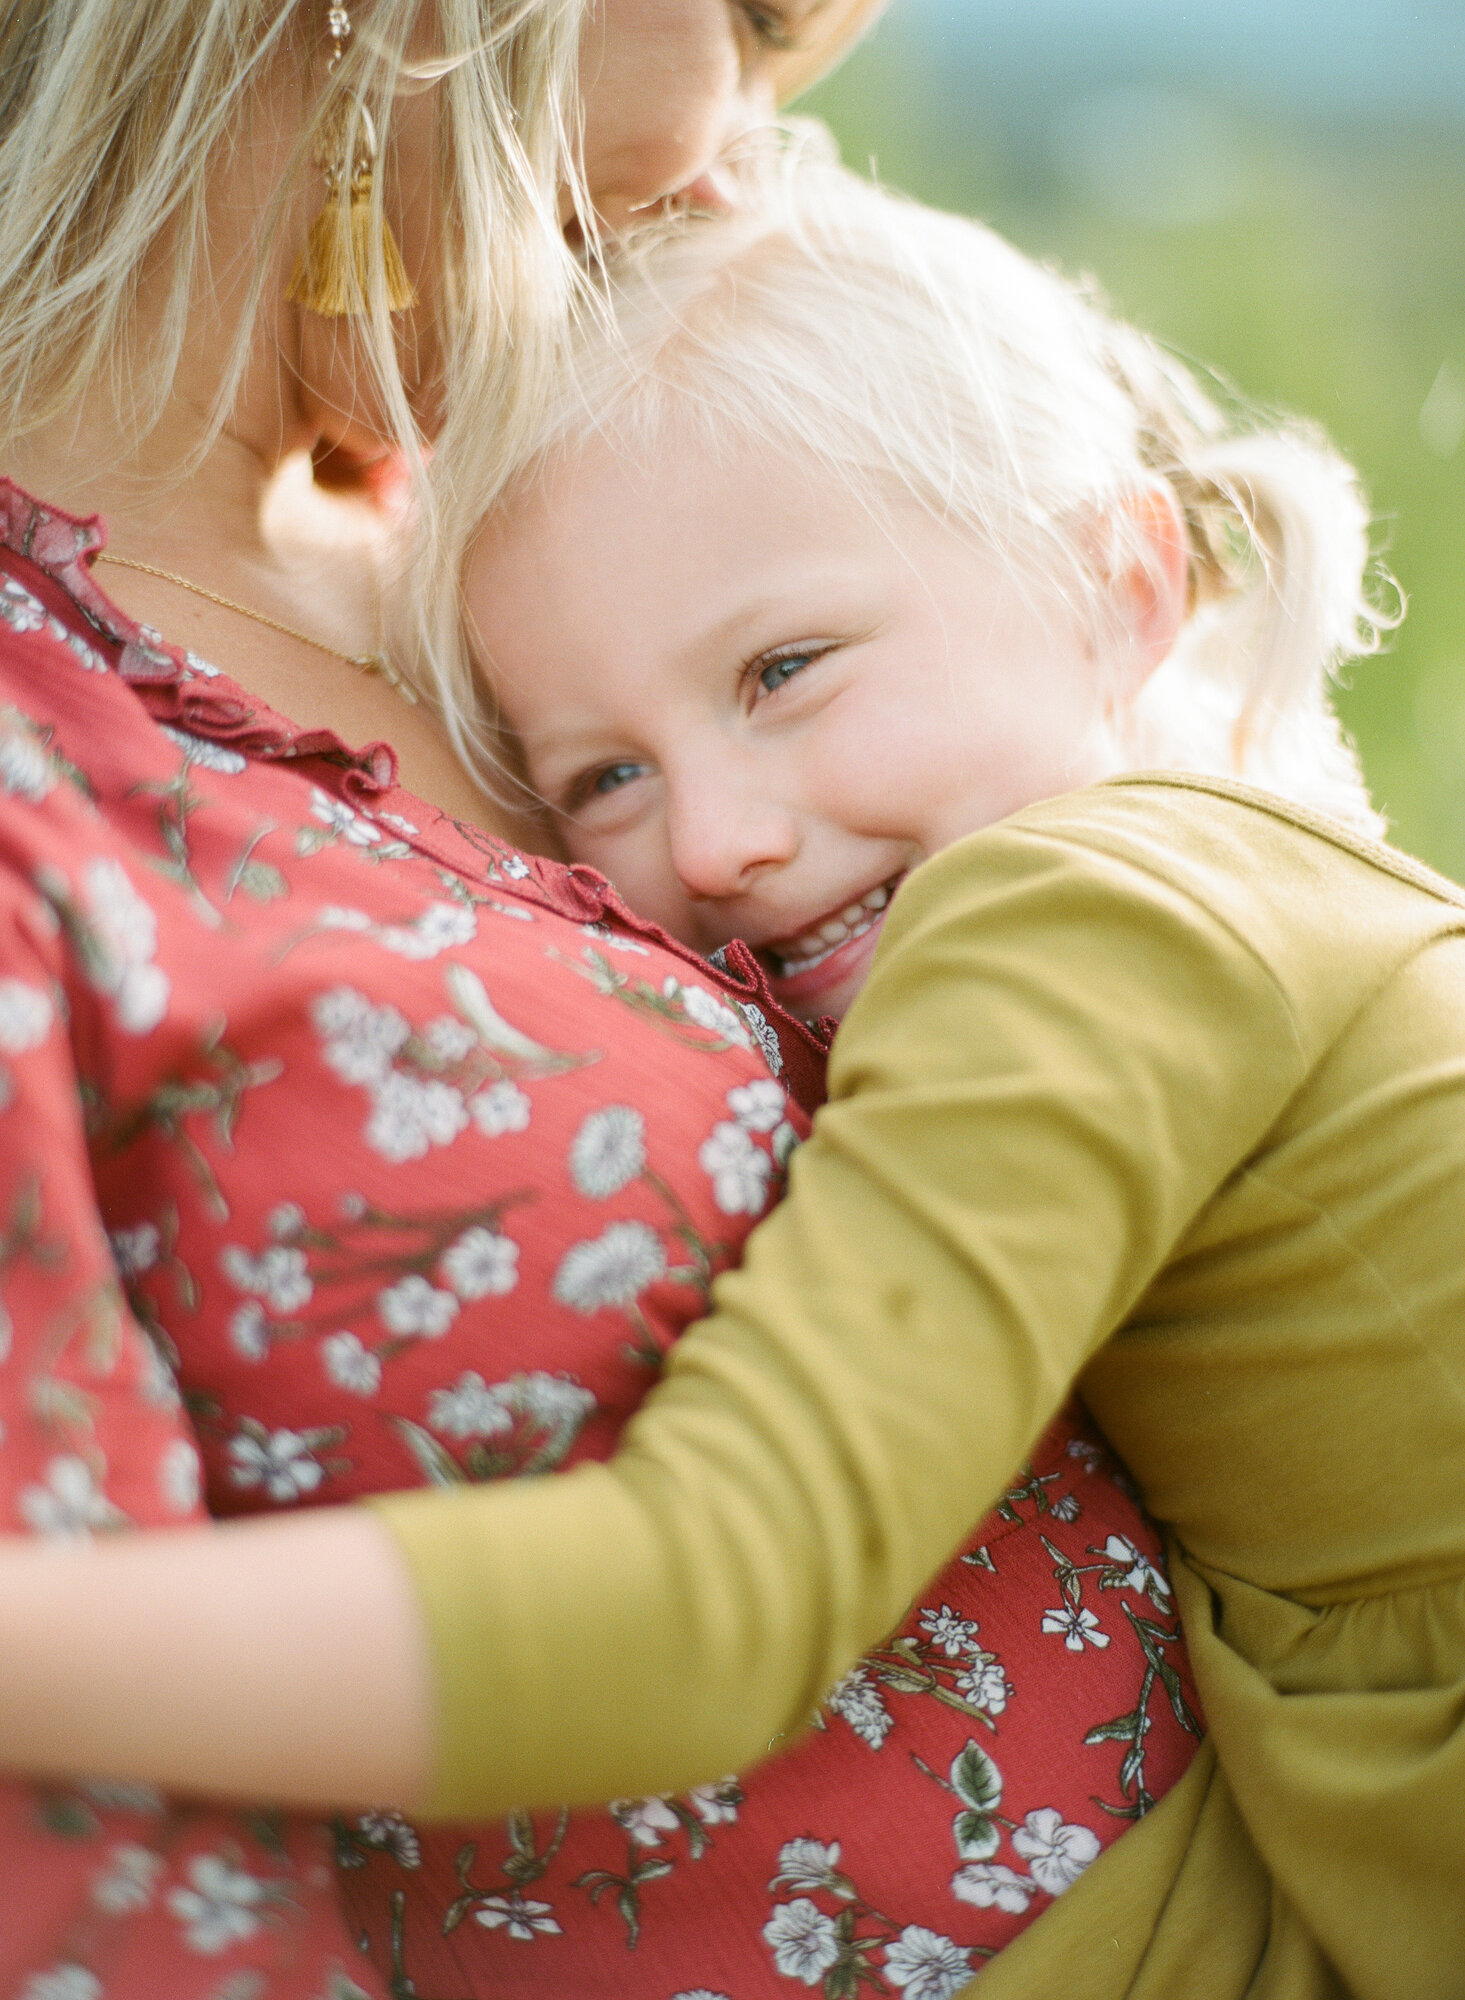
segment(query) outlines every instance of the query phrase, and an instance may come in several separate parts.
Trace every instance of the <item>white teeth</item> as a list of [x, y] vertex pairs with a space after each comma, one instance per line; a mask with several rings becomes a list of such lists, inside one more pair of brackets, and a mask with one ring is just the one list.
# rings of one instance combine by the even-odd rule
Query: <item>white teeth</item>
[[848, 905], [838, 915], [827, 920], [819, 927], [778, 948], [777, 955], [787, 972], [802, 972], [813, 968], [845, 943], [868, 932], [890, 899], [890, 888], [881, 886], [866, 893], [859, 902]]

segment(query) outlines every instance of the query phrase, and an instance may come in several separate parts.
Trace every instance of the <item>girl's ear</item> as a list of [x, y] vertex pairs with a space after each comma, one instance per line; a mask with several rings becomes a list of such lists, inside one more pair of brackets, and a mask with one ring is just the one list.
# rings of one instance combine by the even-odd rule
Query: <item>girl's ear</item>
[[1111, 542], [1113, 567], [1109, 581], [1118, 630], [1119, 702], [1133, 700], [1173, 649], [1190, 608], [1190, 549], [1188, 533], [1176, 497], [1168, 484], [1159, 480], [1134, 490], [1120, 502]]

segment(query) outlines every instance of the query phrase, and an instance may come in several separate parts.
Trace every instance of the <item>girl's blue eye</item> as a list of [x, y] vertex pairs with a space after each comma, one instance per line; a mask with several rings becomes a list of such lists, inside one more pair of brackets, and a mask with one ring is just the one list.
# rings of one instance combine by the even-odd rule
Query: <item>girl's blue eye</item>
[[644, 767], [639, 764], [627, 761], [607, 766], [595, 775], [590, 784], [589, 791], [592, 796], [607, 796], [643, 775]]
[[768, 661], [758, 671], [758, 684], [763, 691], [770, 694], [778, 692], [817, 657], [814, 653], [795, 653]]

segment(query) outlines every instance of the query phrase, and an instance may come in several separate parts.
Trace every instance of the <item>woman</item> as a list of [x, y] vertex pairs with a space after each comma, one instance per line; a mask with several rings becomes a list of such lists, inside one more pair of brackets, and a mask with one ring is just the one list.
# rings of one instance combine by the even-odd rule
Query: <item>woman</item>
[[[7, 1517], [12, 1526], [64, 1532], [195, 1518], [199, 1437], [213, 1506], [239, 1511], [549, 1466], [603, 1452], [772, 1191], [797, 1131], [766, 1062], [812, 1077], [818, 1051], [774, 1013], [751, 971], [717, 982], [583, 878], [515, 855], [508, 822], [464, 772], [484, 732], [450, 639], [429, 634], [417, 688], [382, 653], [373, 522], [277, 475], [293, 453], [367, 479], [387, 453], [406, 465], [427, 530], [418, 589], [451, 626], [457, 539], [495, 489], [477, 413], [491, 406], [508, 463], [586, 280], [568, 245], [667, 199], [714, 203], [723, 144], [873, 11], [861, 0], [766, 9], [723, 0], [621, 0], [484, 13], [468, 0], [346, 8], [76, 2], [13, 8], [0, 35], [4, 434], [4, 617], [7, 953], [2, 985], [8, 1211]], [[212, 1990], [224, 1969], [291, 1993], [370, 1978], [339, 1921], [308, 1828], [164, 1814], [153, 1797], [95, 1789], [7, 1802], [5, 1975], [33, 1995]], [[367, 1514], [166, 1540], [157, 1576], [165, 1597], [205, 1592], [287, 1741], [291, 1703], [344, 1718], [264, 1789], [297, 1802], [422, 1798], [434, 1741], [417, 1607], [391, 1543]], [[361, 1815], [337, 1832], [358, 1923], [394, 1985], [637, 1991], [701, 1942], [684, 1917], [664, 1948], [651, 1909], [669, 1808], [650, 1800], [591, 1831], [516, 1827], [500, 1885], [447, 1836], [421, 1844], [391, 1816]], [[167, 1758], [203, 1754], [208, 1789], [258, 1791], [258, 1742], [231, 1733], [227, 1682], [170, 1652], [183, 1700], [151, 1688], [117, 1757], [70, 1714], [53, 1756], [40, 1715], [10, 1712], [34, 1767], [199, 1778]], [[1095, 1448], [1068, 1428], [1010, 1513], [1084, 1546], [1098, 1522], [1147, 1535]], [[960, 1606], [969, 1565], [889, 1670], [965, 1741], [1006, 1704], [1000, 1671], [980, 1706], [952, 1690], [958, 1666], [982, 1674]], [[513, 1755], [474, 1806], [625, 1790], [654, 1741], [590, 1762], [571, 1713], [527, 1782]], [[575, 1917], [525, 1890], [610, 1829], [615, 1863], [577, 1866]], [[108, 1616], [104, 1654], [161, 1627], [137, 1570]], [[1138, 1788], [1155, 1795], [1184, 1767], [1190, 1741], [1159, 1716]], [[1071, 1735], [1135, 1703], [1145, 1662], [1113, 1647], [1111, 1705], [1066, 1716]], [[934, 1933], [898, 1917], [866, 1954], [912, 1976]], [[725, 1789], [678, 1822], [698, 1855], [742, 1809]], [[859, 1793], [874, 1709], [845, 1696], [867, 1737], [825, 1738]], [[950, 1806], [930, 1788], [928, 1876], [950, 1873]], [[567, 1930], [578, 1957], [548, 1976], [514, 1952]], [[22, 1667], [16, 1682], [61, 1718], [65, 1672]], [[816, 1775], [783, 1798], [784, 1833], [802, 1835]], [[142, 1332], [176, 1360], [192, 1430]], [[746, 1979], [775, 1977], [764, 1942], [748, 1933]], [[1051, 1594], [1051, 1558], [1032, 1554], [1028, 1589]], [[282, 1649], [246, 1665], [267, 1629]]]

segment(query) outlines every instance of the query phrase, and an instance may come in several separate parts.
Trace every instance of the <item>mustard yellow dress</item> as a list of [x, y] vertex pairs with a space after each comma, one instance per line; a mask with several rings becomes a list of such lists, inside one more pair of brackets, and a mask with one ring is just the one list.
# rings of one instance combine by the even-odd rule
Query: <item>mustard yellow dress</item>
[[1263, 794], [1213, 781], [1149, 775], [1042, 803], [957, 845], [916, 872], [895, 902], [868, 986], [837, 1039], [830, 1102], [794, 1163], [790, 1195], [716, 1292], [717, 1312], [686, 1335], [615, 1460], [548, 1481], [375, 1502], [411, 1564], [432, 1639], [442, 1718], [435, 1809], [446, 1815], [679, 1789], [753, 1762], [802, 1724], [838, 1673], [898, 1620], [911, 1594], [990, 1505], [1076, 1380], [1164, 1526], [1210, 1736], [1185, 1779], [979, 1977], [980, 2000], [1444, 1999], [1465, 1994], [1465, 893], [1398, 854]]

